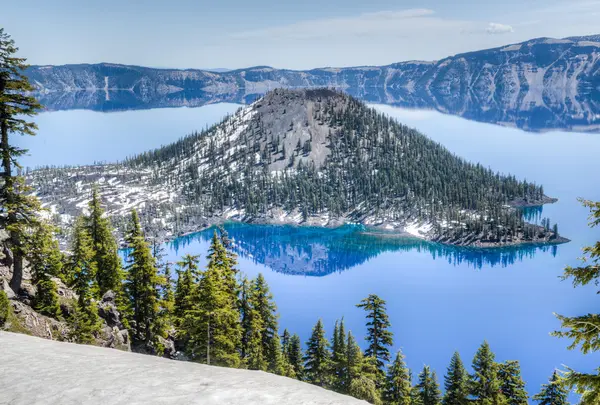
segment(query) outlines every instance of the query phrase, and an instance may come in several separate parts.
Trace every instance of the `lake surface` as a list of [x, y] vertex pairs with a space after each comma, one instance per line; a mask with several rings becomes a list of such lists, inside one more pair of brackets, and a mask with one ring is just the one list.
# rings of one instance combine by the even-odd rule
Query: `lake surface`
[[[598, 307], [594, 288], [573, 288], [570, 283], [558, 280], [565, 265], [577, 265], [582, 248], [600, 239], [600, 229], [591, 230], [587, 225], [588, 211], [578, 203], [577, 197], [600, 201], [600, 135], [571, 132], [528, 133], [517, 129], [470, 121], [432, 111], [408, 110], [378, 104], [378, 109], [419, 130], [460, 156], [499, 171], [542, 184], [547, 195], [559, 198], [559, 203], [546, 206], [534, 218], [549, 217], [572, 242], [554, 247], [527, 246], [521, 249], [479, 250], [448, 247], [411, 239], [398, 239], [366, 234], [363, 228], [350, 226], [332, 230], [324, 229], [228, 224], [227, 228], [236, 241], [240, 254], [240, 269], [250, 277], [263, 273], [272, 289], [280, 314], [280, 326], [298, 333], [305, 342], [314, 323], [321, 318], [330, 334], [336, 319], [344, 317], [347, 328], [360, 338], [365, 335], [364, 314], [354, 306], [370, 293], [378, 294], [387, 301], [395, 343], [393, 351], [401, 347], [415, 376], [425, 363], [431, 365], [442, 379], [453, 351], [458, 350], [466, 363], [470, 363], [475, 351], [484, 339], [488, 340], [499, 361], [519, 359], [529, 392], [533, 396], [556, 368], [567, 365], [576, 369], [591, 371], [600, 363], [598, 354], [585, 356], [565, 348], [571, 342], [548, 336], [559, 324], [552, 312], [568, 315], [584, 314]], [[32, 154], [24, 159], [25, 166], [77, 164], [117, 160], [169, 142], [219, 120], [239, 107], [235, 104], [217, 104], [202, 107], [103, 113], [79, 110], [44, 113], [36, 118], [40, 128], [38, 137], [20, 139], [21, 145], [30, 149]], [[173, 261], [187, 253], [206, 255], [211, 231], [206, 231], [168, 243], [168, 258]]]

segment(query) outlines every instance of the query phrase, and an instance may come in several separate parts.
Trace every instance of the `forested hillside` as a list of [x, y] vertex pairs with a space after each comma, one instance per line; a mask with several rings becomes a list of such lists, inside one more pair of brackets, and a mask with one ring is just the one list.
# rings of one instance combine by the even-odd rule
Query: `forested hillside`
[[463, 160], [417, 131], [404, 126], [349, 96], [332, 90], [279, 90], [270, 91], [266, 96], [205, 131], [192, 134], [170, 145], [138, 155], [118, 164], [63, 168], [47, 168], [30, 172], [30, 179], [42, 201], [51, 208], [57, 219], [64, 222], [77, 213], [95, 183], [107, 198], [109, 213], [118, 220], [134, 206], [140, 210], [146, 229], [163, 237], [198, 229], [208, 224], [231, 218], [247, 222], [292, 223], [332, 226], [353, 222], [449, 243], [469, 245], [492, 245], [528, 242], [561, 242], [557, 228], [551, 229], [549, 220], [543, 227], [527, 225], [513, 206], [536, 205], [554, 201], [544, 195], [542, 186], [497, 173], [480, 165]]

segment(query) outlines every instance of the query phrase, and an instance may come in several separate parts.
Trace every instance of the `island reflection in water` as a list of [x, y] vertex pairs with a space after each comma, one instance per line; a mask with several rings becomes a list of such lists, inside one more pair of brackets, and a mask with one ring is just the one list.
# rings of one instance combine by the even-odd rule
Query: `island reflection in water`
[[[555, 245], [527, 245], [497, 248], [480, 248], [458, 247], [425, 241], [418, 238], [392, 235], [388, 233], [369, 230], [359, 225], [346, 225], [335, 229], [303, 226], [279, 225], [259, 225], [229, 222], [223, 226], [234, 243], [234, 250], [241, 256], [268, 267], [278, 272], [291, 275], [322, 276], [347, 270], [364, 263], [385, 252], [406, 252], [410, 251], [427, 252], [435, 259], [442, 259], [453, 265], [459, 265], [465, 263], [474, 268], [481, 269], [484, 265], [505, 267], [528, 258], [532, 258], [539, 253], [548, 253], [556, 256], [559, 247]], [[169, 248], [179, 256], [185, 248], [196, 241], [209, 242], [216, 228], [213, 227], [200, 232], [180, 237], [169, 243]]]

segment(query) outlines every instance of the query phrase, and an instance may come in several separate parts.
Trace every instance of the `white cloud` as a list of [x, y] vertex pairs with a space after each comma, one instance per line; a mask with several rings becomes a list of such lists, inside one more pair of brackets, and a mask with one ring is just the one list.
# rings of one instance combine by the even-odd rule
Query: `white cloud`
[[435, 11], [428, 9], [408, 9], [406, 10], [365, 13], [355, 16], [308, 20], [297, 22], [289, 25], [272, 27], [265, 29], [234, 33], [229, 35], [229, 39], [242, 40], [268, 39], [289, 40], [327, 39], [338, 36], [358, 36], [363, 37], [392, 34], [409, 34], [408, 27], [417, 27], [421, 22], [429, 23], [433, 20], [441, 22], [445, 20], [433, 16]]
[[514, 32], [514, 28], [510, 25], [495, 23], [489, 23], [485, 31], [489, 34], [503, 34], [510, 33]]

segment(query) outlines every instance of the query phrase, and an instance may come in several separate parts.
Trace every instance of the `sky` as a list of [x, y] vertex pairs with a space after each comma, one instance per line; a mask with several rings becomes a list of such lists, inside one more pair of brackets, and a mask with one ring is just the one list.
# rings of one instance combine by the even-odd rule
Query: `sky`
[[278, 0], [169, 0], [114, 0], [92, 1], [70, 0], [28, 0], [3, 4], [0, 25], [14, 38], [24, 57], [32, 64], [54, 64], [107, 62], [171, 68], [239, 68], [262, 65], [293, 69], [335, 66], [383, 65], [406, 60], [436, 60], [459, 53], [505, 45], [539, 37], [562, 37], [600, 33], [600, 0], [420, 0], [306, 0], [300, 1]]

